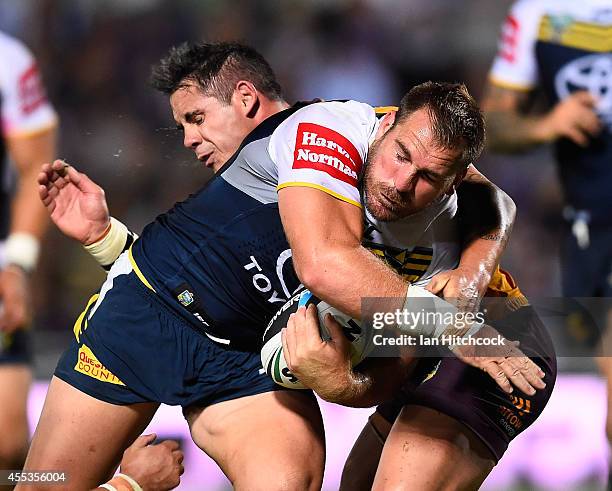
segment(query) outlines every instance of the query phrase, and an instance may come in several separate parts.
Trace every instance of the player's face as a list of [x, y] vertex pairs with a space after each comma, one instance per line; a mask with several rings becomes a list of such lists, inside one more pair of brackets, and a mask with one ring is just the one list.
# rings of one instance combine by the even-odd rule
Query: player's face
[[410, 114], [402, 123], [390, 128], [371, 145], [366, 164], [364, 184], [364, 198], [367, 209], [377, 219], [383, 221], [394, 221], [423, 210], [444, 194], [452, 192], [453, 185], [458, 184], [464, 174], [462, 167], [457, 161], [460, 151], [441, 148], [435, 142], [430, 117], [427, 111], [423, 109]]
[[170, 97], [170, 102], [174, 118], [179, 128], [183, 130], [184, 136], [184, 146], [194, 151], [196, 158], [216, 173], [235, 152], [242, 141], [255, 126], [252, 118], [248, 118], [243, 106], [237, 97], [233, 97], [230, 104], [226, 104], [214, 97], [206, 95], [195, 85], [190, 84], [177, 90]]

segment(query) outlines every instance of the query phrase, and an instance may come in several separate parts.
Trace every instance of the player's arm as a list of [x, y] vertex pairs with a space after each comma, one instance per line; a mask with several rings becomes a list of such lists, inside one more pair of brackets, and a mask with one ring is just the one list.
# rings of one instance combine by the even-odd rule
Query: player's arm
[[355, 369], [351, 368], [348, 341], [344, 335], [341, 327], [329, 313], [324, 320], [330, 337], [329, 341], [323, 341], [320, 336], [318, 316], [315, 305], [310, 305], [307, 309], [302, 307], [289, 317], [288, 323], [282, 334], [283, 352], [288, 367], [300, 380], [304, 385], [312, 389], [324, 400], [352, 407], [370, 407], [389, 399], [399, 390], [412, 366], [412, 357], [407, 353], [405, 357], [374, 358], [365, 360]]
[[482, 106], [486, 118], [488, 143], [491, 150], [502, 152], [516, 152], [528, 149], [536, 145], [555, 141], [560, 138], [566, 138], [581, 146], [587, 146], [592, 138], [598, 135], [601, 130], [601, 123], [595, 111], [596, 99], [587, 91], [577, 91], [558, 103], [547, 113], [536, 115], [530, 114], [528, 108], [530, 97], [529, 91], [514, 89], [503, 87], [490, 80], [487, 86]]
[[39, 252], [39, 245], [48, 224], [48, 220], [44, 209], [37, 198], [36, 175], [39, 166], [46, 160], [52, 159], [56, 150], [56, 124], [32, 134], [18, 135], [7, 135], [6, 140], [7, 149], [16, 168], [18, 175], [16, 194], [12, 201], [10, 233], [6, 243], [6, 258], [7, 264], [0, 274], [0, 287], [4, 308], [0, 321], [0, 329], [11, 331], [28, 324], [30, 319], [27, 302], [28, 296], [28, 281], [27, 274], [35, 268]]
[[37, 177], [39, 196], [56, 226], [66, 235], [81, 243], [85, 248], [104, 269], [109, 269], [120, 254], [130, 246], [137, 237], [135, 233], [131, 232], [120, 222], [110, 216], [103, 189], [88, 177], [63, 161], [57, 160], [50, 164], [43, 164]]
[[481, 298], [485, 295], [489, 283], [506, 245], [512, 229], [516, 213], [515, 203], [505, 192], [491, 182], [471, 164], [465, 178], [457, 190], [458, 201], [459, 230], [461, 235], [462, 249], [459, 266], [454, 270], [441, 273], [435, 276], [428, 286], [429, 290], [454, 302], [460, 311], [477, 311]]
[[362, 227], [362, 211], [358, 206], [346, 202], [318, 189], [307, 187], [291, 186], [279, 190], [279, 209], [284, 229], [292, 251], [294, 267], [301, 282], [318, 297], [351, 316], [361, 319], [361, 299], [369, 297], [388, 297], [405, 298], [408, 286], [406, 282], [361, 245]]

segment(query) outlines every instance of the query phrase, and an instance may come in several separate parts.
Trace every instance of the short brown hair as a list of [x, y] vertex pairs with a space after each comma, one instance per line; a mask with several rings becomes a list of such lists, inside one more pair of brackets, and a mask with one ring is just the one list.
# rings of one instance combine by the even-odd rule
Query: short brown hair
[[463, 149], [460, 158], [460, 163], [466, 166], [478, 159], [484, 147], [485, 141], [485, 126], [483, 114], [475, 101], [468, 91], [465, 85], [456, 83], [434, 82], [429, 81], [413, 87], [401, 100], [394, 124], [398, 124], [405, 120], [411, 113], [424, 108], [428, 111], [432, 121], [435, 142], [443, 148], [452, 149]]

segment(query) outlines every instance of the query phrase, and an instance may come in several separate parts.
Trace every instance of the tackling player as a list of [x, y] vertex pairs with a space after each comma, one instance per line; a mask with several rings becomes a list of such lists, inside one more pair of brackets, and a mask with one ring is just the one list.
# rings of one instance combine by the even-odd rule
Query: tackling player
[[1, 118], [0, 151], [0, 266], [0, 432], [0, 469], [21, 469], [26, 453], [29, 435], [26, 411], [27, 396], [31, 381], [29, 336], [28, 331], [31, 319], [31, 288], [29, 277], [36, 265], [39, 251], [39, 244], [48, 222], [47, 214], [38, 197], [36, 180], [41, 164], [55, 157], [57, 117], [46, 97], [35, 61], [28, 49], [19, 41], [0, 32], [0, 114]]
[[[346, 260], [341, 254], [327, 255], [347, 245], [352, 265], [343, 280], [352, 282], [350, 294], [328, 300], [344, 310], [359, 314], [360, 297], [382, 292], [404, 296], [407, 284], [361, 246], [361, 213], [356, 179], [371, 142], [392, 125], [392, 118], [381, 124], [371, 107], [354, 102], [286, 108], [268, 64], [250, 49], [233, 45], [207, 45], [174, 50], [157, 71], [157, 85], [169, 94], [175, 118], [185, 133], [185, 145], [193, 149], [199, 159], [217, 171], [217, 175], [205, 188], [150, 224], [133, 246], [116, 261], [104, 286], [75, 324], [75, 341], [58, 365], [26, 464], [31, 469], [50, 465], [70, 468], [81, 484], [92, 481], [94, 471], [108, 469], [134, 433], [148, 422], [160, 401], [183, 405], [195, 442], [214, 458], [237, 489], [277, 488], [314, 489], [320, 487], [323, 467], [323, 435], [317, 403], [306, 393], [279, 390], [258, 368], [262, 330], [280, 303], [302, 286], [291, 266], [291, 252], [283, 230], [292, 209], [302, 213], [313, 206], [307, 228], [332, 227], [332, 220], [320, 224], [313, 219], [326, 207], [325, 216], [339, 222], [337, 229], [351, 227], [342, 240], [328, 242], [329, 251], [319, 247], [295, 262], [303, 281], [323, 298], [334, 293], [316, 277], [320, 266], [343, 268]], [[101, 200], [101, 190], [70, 168], [67, 179], [58, 175], [58, 162], [41, 176], [43, 198], [59, 227], [86, 243], [93, 241], [93, 252], [103, 264], [111, 264], [129, 239], [119, 222], [87, 223], [74, 234], [74, 212], [55, 199], [64, 188], [77, 202]], [[315, 158], [333, 165], [318, 169], [293, 163], [288, 146], [297, 143], [280, 137], [272, 148], [272, 139], [283, 123], [289, 129], [302, 119], [306, 124], [301, 135]], [[84, 430], [93, 451], [82, 457], [88, 461], [74, 469], [68, 456], [75, 452]], [[352, 120], [351, 131], [337, 141], [335, 131], [316, 125], [337, 123]], [[541, 386], [536, 370], [529, 364], [522, 373], [537, 387]], [[423, 163], [432, 165], [427, 152], [457, 152], [426, 147], [420, 148]], [[62, 424], [78, 404], [78, 424]], [[422, 207], [442, 189], [420, 196]], [[487, 247], [494, 259], [500, 248], [496, 243]], [[450, 175], [441, 172], [439, 184], [448, 185]], [[325, 143], [308, 133], [324, 132]], [[473, 266], [474, 276], [481, 274], [481, 262]], [[237, 150], [239, 135], [249, 133]], [[368, 275], [368, 283], [357, 280]]]

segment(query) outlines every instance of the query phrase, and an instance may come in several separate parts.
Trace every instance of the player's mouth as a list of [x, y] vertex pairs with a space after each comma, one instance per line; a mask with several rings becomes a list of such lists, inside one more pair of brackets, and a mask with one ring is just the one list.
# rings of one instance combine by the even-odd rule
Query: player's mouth
[[380, 191], [379, 196], [383, 199], [379, 199], [379, 202], [385, 207], [391, 210], [396, 210], [401, 209], [404, 205], [405, 207], [405, 203], [389, 198], [388, 196], [381, 192]]
[[196, 154], [197, 159], [201, 162], [207, 167], [211, 167], [213, 164], [213, 162], [211, 158], [213, 152], [208, 152], [210, 153]]

